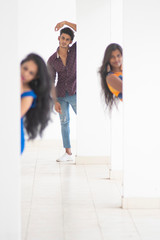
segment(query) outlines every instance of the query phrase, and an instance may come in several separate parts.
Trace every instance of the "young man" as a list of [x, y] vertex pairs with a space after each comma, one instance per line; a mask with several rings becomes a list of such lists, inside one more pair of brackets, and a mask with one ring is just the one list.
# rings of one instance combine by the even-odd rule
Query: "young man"
[[[70, 129], [69, 123], [70, 121], [69, 106], [70, 104], [76, 114], [76, 43], [70, 46], [74, 38], [74, 33], [72, 30], [76, 31], [76, 24], [65, 21], [58, 23], [55, 27], [55, 31], [58, 31], [60, 28], [60, 35], [58, 38], [59, 42], [59, 46], [57, 50], [48, 60], [48, 70], [51, 78], [53, 82], [52, 95], [53, 99], [55, 103], [55, 110], [59, 113], [61, 125], [61, 130], [63, 142], [63, 145], [65, 149], [65, 154], [56, 161], [60, 162], [73, 160], [72, 155], [70, 141]], [[57, 75], [57, 83], [55, 87], [55, 85], [56, 73]], [[61, 28], [65, 25], [69, 26], [70, 28], [66, 27], [62, 29]]]

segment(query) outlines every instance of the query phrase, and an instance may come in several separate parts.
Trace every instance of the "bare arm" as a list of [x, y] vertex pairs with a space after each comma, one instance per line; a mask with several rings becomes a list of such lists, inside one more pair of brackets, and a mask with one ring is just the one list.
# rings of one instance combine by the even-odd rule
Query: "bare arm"
[[47, 67], [49, 76], [52, 83], [52, 86], [51, 95], [54, 101], [55, 103], [57, 98], [56, 95], [55, 82], [56, 76], [56, 72], [48, 60], [47, 65]]
[[58, 101], [56, 95], [56, 90], [54, 84], [53, 84], [51, 92], [51, 95], [53, 99], [55, 105], [55, 109], [58, 113], [62, 114], [61, 105]]
[[63, 27], [65, 25], [69, 26], [70, 27], [75, 31], [76, 31], [76, 26], [77, 28], [76, 24], [68, 22], [69, 21], [63, 21], [59, 23], [55, 26], [55, 31], [57, 31]]
[[33, 97], [32, 96], [28, 96], [21, 99], [21, 117], [23, 117], [27, 112], [32, 104], [33, 100]]
[[107, 84], [108, 84], [113, 88], [121, 93], [122, 91], [122, 80], [117, 76], [113, 74], [111, 74], [107, 76], [106, 79]]
[[55, 86], [56, 72], [48, 60], [47, 65], [47, 67], [50, 78], [52, 82], [51, 96], [53, 100], [55, 105], [55, 109], [58, 113], [62, 114], [61, 106], [59, 102], [57, 101], [56, 90]]

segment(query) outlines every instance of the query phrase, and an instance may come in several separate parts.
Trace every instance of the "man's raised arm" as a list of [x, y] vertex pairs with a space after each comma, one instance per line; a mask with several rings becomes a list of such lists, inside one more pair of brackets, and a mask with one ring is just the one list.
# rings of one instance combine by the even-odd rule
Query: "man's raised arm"
[[57, 31], [63, 27], [65, 25], [69, 26], [70, 27], [75, 31], [76, 31], [77, 25], [73, 23], [71, 23], [67, 21], [61, 21], [63, 22], [59, 22], [55, 27], [55, 31]]

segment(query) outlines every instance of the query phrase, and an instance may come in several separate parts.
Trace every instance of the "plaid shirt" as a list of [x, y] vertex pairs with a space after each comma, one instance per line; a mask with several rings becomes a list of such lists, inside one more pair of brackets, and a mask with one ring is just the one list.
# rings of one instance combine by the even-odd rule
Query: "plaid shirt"
[[56, 74], [57, 76], [56, 93], [57, 97], [65, 97], [66, 91], [67, 91], [69, 95], [74, 95], [76, 92], [76, 43], [74, 43], [68, 50], [67, 58], [66, 62], [66, 66], [65, 67], [58, 53], [58, 48], [57, 50], [48, 60], [47, 65], [49, 74], [51, 79], [55, 86]]

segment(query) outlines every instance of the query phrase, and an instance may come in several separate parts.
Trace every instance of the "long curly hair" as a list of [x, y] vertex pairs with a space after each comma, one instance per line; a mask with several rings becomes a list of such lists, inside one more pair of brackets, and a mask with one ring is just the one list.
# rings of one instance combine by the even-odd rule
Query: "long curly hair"
[[28, 55], [27, 56], [27, 57], [21, 61], [21, 65], [25, 62], [33, 60], [32, 61], [37, 65], [38, 69], [38, 70], [36, 78], [29, 82], [29, 86], [35, 93], [37, 97], [36, 99], [36, 103], [34, 108], [30, 108], [28, 112], [25, 114], [24, 119], [24, 126], [29, 138], [30, 139], [34, 139], [38, 135], [42, 136], [42, 133], [45, 128], [48, 124], [50, 120], [50, 117], [53, 105], [53, 101], [50, 95], [51, 91], [51, 82], [48, 74], [47, 67], [44, 61], [39, 55], [32, 53]]
[[104, 96], [105, 102], [108, 107], [109, 107], [109, 111], [110, 109], [111, 111], [114, 104], [117, 108], [117, 105], [119, 101], [119, 99], [113, 95], [109, 89], [106, 80], [106, 78], [110, 71], [112, 71], [112, 66], [110, 64], [110, 60], [112, 52], [112, 51], [119, 50], [122, 56], [122, 48], [119, 44], [113, 43], [109, 45], [108, 45], [105, 51], [102, 63], [102, 65], [99, 70], [100, 75], [101, 79], [101, 85], [102, 93]]

